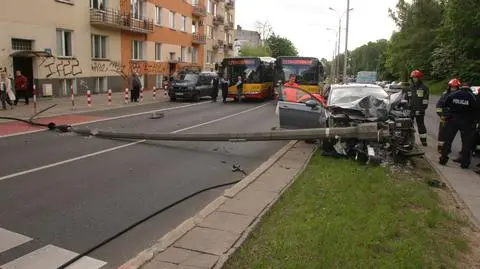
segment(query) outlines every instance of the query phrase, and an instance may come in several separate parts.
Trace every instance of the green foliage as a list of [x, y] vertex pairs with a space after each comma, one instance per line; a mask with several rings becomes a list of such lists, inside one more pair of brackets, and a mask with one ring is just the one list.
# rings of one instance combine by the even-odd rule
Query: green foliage
[[263, 56], [271, 56], [271, 52], [269, 47], [267, 46], [253, 46], [246, 44], [241, 47], [240, 54], [242, 56], [262, 57]]
[[271, 56], [275, 58], [279, 57], [280, 56], [298, 56], [298, 50], [290, 40], [284, 37], [279, 36], [274, 34], [272, 34], [266, 41], [266, 42], [269, 47], [271, 51]]
[[368, 70], [377, 69], [380, 79], [391, 80], [408, 80], [409, 72], [413, 69], [419, 69], [424, 73], [427, 79], [437, 81], [443, 81], [456, 76], [466, 83], [480, 84], [480, 15], [479, 0], [399, 0], [394, 10], [389, 10], [390, 17], [394, 20], [398, 29], [391, 37], [389, 41], [380, 40], [376, 42], [371, 42], [352, 51], [349, 61], [351, 69], [347, 70], [352, 74], [361, 70]]

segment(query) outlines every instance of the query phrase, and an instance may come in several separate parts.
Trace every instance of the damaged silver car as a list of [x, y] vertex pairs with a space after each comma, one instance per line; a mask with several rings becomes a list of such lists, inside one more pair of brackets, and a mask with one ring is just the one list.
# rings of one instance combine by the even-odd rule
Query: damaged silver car
[[413, 152], [415, 143], [414, 136], [415, 131], [408, 107], [408, 103], [404, 98], [404, 93], [400, 92], [390, 95], [380, 86], [363, 84], [346, 84], [344, 85], [333, 85], [327, 88], [322, 96], [310, 93], [298, 88], [282, 86], [277, 89], [279, 98], [276, 111], [281, 129], [293, 129], [350, 127], [365, 123], [377, 123], [382, 133], [377, 140], [348, 139], [340, 137], [334, 137], [322, 140], [323, 155], [328, 156], [346, 158], [351, 158], [367, 163], [379, 164], [383, 161], [391, 161], [396, 162], [418, 154]]

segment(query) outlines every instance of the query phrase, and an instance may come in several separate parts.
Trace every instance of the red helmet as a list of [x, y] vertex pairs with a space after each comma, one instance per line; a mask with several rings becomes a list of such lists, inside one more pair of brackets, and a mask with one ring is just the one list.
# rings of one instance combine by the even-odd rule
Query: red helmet
[[457, 79], [453, 79], [449, 81], [448, 84], [451, 87], [459, 88], [457, 87], [461, 86], [461, 82]]
[[413, 78], [422, 79], [424, 76], [422, 72], [418, 70], [415, 70], [411, 72], [410, 77]]

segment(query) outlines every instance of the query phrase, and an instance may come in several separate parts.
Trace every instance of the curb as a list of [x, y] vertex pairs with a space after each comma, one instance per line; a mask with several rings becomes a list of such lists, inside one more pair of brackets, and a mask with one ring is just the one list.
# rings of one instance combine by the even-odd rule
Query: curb
[[[434, 160], [430, 159], [426, 153], [424, 156], [425, 159], [436, 173], [439, 175], [442, 180], [446, 185], [448, 190], [450, 191], [455, 202], [460, 208], [460, 209], [471, 221], [475, 229], [475, 231], [480, 231], [480, 220], [479, 220], [475, 217], [470, 209], [464, 201], [459, 194], [451, 184], [447, 177], [445, 177], [441, 170], [438, 167]], [[428, 136], [431, 142], [432, 140], [434, 141], [437, 139], [435, 139], [429, 135]], [[417, 145], [419, 145], [418, 142]]]
[[[237, 183], [232, 187], [226, 190], [223, 195], [214, 200], [193, 216], [186, 220], [171, 231], [166, 234], [161, 238], [151, 247], [141, 252], [135, 257], [118, 267], [120, 269], [139, 269], [144, 265], [154, 258], [154, 255], [165, 250], [192, 229], [206, 217], [224, 203], [227, 198], [233, 197], [252, 183], [265, 172], [292, 148], [298, 141], [296, 140], [292, 140], [278, 151], [251, 173], [241, 181]], [[270, 208], [270, 204], [275, 203], [278, 198], [277, 196], [273, 202], [269, 204], [266, 208]], [[257, 218], [257, 219], [264, 214], [265, 208]], [[303, 171], [303, 167], [300, 169]]]
[[303, 173], [310, 162], [312, 157], [317, 151], [318, 147], [315, 147], [307, 158], [303, 165], [298, 171], [292, 178], [292, 179], [281, 191], [259, 214], [255, 219], [247, 228], [242, 234], [239, 239], [235, 242], [231, 249], [224, 254], [220, 255], [219, 259], [213, 269], [222, 269], [225, 264], [228, 260], [243, 244], [248, 238], [250, 234], [258, 225], [262, 219], [265, 214], [270, 211], [270, 210], [278, 201], [283, 195], [298, 178]]

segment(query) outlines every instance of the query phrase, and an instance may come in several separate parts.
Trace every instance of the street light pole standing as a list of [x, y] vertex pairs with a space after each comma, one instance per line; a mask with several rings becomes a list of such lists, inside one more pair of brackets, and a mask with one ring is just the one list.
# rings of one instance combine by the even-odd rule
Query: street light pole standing
[[[329, 10], [333, 11], [337, 14], [339, 19], [338, 28], [338, 36], [337, 51], [336, 70], [336, 78], [339, 78], [340, 76], [340, 61], [339, 57], [340, 53], [341, 35], [342, 25], [342, 19], [343, 15], [347, 14], [347, 19], [348, 17], [349, 11], [353, 10], [353, 8], [350, 9], [349, 4], [349, 2], [348, 1], [347, 10], [340, 14], [334, 8], [330, 7], [329, 6]], [[344, 72], [345, 74], [345, 69]]]
[[346, 20], [346, 29], [345, 46], [344, 63], [343, 82], [346, 83], [348, 82], [347, 76], [348, 58], [348, 44], [349, 26], [349, 20], [350, 4], [350, 0], [347, 0], [347, 8], [346, 15], [347, 13]]
[[333, 83], [335, 83], [335, 82], [338, 77], [338, 69], [339, 61], [338, 57], [340, 48], [339, 36], [340, 38], [339, 32], [334, 29], [330, 28], [326, 28], [327, 30], [332, 31], [336, 34], [335, 37], [335, 43], [332, 62], [331, 72], [330, 72], [333, 79]]

